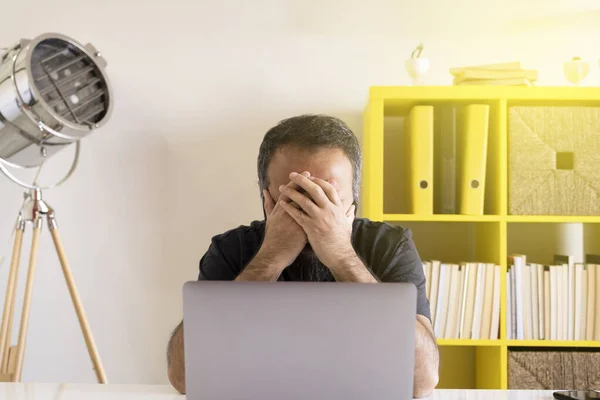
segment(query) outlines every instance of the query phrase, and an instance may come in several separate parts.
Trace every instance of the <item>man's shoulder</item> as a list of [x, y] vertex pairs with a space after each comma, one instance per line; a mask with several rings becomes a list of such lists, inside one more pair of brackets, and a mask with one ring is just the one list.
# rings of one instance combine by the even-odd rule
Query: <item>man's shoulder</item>
[[248, 225], [241, 225], [213, 236], [209, 248], [200, 260], [200, 272], [198, 280], [220, 280], [229, 281], [234, 279], [244, 266], [248, 263], [258, 250], [262, 242], [264, 235], [264, 221], [254, 221]]
[[356, 239], [364, 240], [370, 238], [386, 238], [390, 240], [403, 240], [411, 237], [411, 230], [400, 225], [391, 224], [386, 222], [373, 221], [367, 218], [355, 218], [353, 225], [353, 234]]
[[244, 225], [239, 225], [236, 227], [215, 235], [211, 238], [213, 243], [225, 243], [242, 240], [253, 240], [258, 239], [262, 240], [262, 236], [264, 235], [265, 221], [254, 220], [250, 224]]

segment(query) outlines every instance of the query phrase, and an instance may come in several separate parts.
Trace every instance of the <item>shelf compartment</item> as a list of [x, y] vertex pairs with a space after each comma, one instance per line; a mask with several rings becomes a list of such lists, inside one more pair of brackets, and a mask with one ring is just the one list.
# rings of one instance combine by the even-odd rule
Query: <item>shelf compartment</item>
[[571, 255], [575, 257], [575, 262], [585, 262], [585, 254], [600, 254], [600, 223], [551, 222], [543, 223], [522, 221], [517, 223], [513, 222], [507, 223], [507, 254], [523, 254], [527, 256], [527, 263], [531, 262], [546, 265], [553, 265], [555, 254]]
[[438, 260], [444, 263], [478, 262], [505, 265], [505, 260], [501, 253], [501, 222], [473, 222], [404, 221], [392, 223], [411, 230], [413, 240], [422, 260]]
[[440, 370], [445, 372], [441, 376], [437, 388], [450, 389], [501, 389], [505, 388], [504, 382], [505, 378], [505, 374], [502, 370], [502, 359], [506, 353], [506, 347], [494, 345], [492, 346], [444, 346], [440, 347]]
[[[368, 144], [366, 157], [372, 161], [364, 165], [376, 162], [383, 170], [383, 174], [370, 178], [370, 182], [381, 185], [381, 189], [384, 214], [406, 214], [409, 210], [406, 182], [407, 171], [405, 137], [405, 120], [414, 105], [428, 105], [434, 107], [434, 157], [438, 152], [439, 131], [444, 120], [440, 117], [441, 107], [454, 107], [456, 111], [455, 128], [456, 135], [455, 174], [456, 184], [455, 204], [457, 213], [460, 207], [460, 191], [459, 186], [461, 166], [460, 160], [464, 157], [461, 146], [464, 140], [462, 132], [464, 106], [471, 104], [485, 104], [490, 106], [489, 119], [489, 130], [487, 143], [485, 186], [483, 216], [499, 216], [505, 209], [506, 188], [504, 183], [506, 178], [506, 160], [504, 156], [506, 143], [505, 130], [506, 101], [474, 99], [464, 102], [449, 98], [444, 100], [428, 99], [417, 101], [403, 100], [404, 107], [400, 113], [391, 115], [386, 111], [386, 101], [383, 105], [383, 111], [379, 108], [377, 112], [373, 111], [374, 105], [369, 106], [368, 120], [365, 125], [373, 142]], [[441, 206], [440, 177], [440, 161], [434, 158], [434, 176], [433, 180], [434, 212], [439, 212]], [[377, 154], [370, 152], [373, 146], [378, 147]], [[451, 128], [443, 134], [450, 133]]]

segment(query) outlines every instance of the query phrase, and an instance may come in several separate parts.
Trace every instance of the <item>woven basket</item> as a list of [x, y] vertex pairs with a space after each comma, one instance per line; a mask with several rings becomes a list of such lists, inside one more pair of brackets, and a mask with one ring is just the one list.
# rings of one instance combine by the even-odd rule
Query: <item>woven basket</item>
[[515, 215], [600, 215], [600, 107], [511, 107], [508, 120], [509, 144], [509, 213]]
[[600, 390], [600, 350], [592, 351], [580, 351], [574, 350], [548, 351], [510, 350], [508, 358], [508, 389], [566, 390]]

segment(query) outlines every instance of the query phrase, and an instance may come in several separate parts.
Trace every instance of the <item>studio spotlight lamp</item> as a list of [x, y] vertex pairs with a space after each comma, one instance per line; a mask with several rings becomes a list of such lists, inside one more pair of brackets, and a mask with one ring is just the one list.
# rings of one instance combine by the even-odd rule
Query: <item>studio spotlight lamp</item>
[[[64, 34], [46, 33], [29, 40], [23, 39], [0, 55], [0, 171], [15, 183], [27, 189], [23, 206], [18, 216], [15, 231], [15, 238], [8, 280], [0, 333], [0, 381], [17, 382], [21, 380], [39, 238], [44, 218], [47, 222], [98, 382], [107, 383], [106, 377], [60, 238], [54, 211], [42, 198], [42, 190], [57, 186], [66, 181], [73, 173], [77, 165], [80, 152], [80, 140], [105, 124], [110, 116], [113, 103], [111, 88], [105, 72], [106, 62], [92, 44], [82, 45]], [[41, 167], [46, 160], [61, 150], [74, 145], [75, 149], [72, 165], [64, 177], [52, 185], [41, 186], [36, 181], [28, 183], [16, 176], [14, 171]], [[11, 347], [11, 336], [16, 294], [16, 286], [24, 232], [27, 225], [34, 226], [17, 344]]]

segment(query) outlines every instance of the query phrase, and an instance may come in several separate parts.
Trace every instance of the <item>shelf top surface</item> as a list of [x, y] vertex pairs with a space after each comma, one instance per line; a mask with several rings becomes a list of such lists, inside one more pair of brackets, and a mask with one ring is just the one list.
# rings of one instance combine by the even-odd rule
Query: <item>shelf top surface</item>
[[591, 341], [569, 340], [508, 340], [507, 343], [509, 347], [549, 347], [557, 348], [562, 347], [585, 348], [600, 348], [600, 341]]
[[542, 215], [471, 215], [449, 214], [396, 214], [384, 213], [382, 219], [388, 222], [482, 222], [500, 222], [505, 221], [509, 223], [600, 223], [600, 216], [576, 216]]
[[600, 341], [586, 341], [564, 340], [506, 340], [502, 339], [488, 340], [456, 339], [438, 339], [437, 342], [439, 346], [449, 347], [458, 346], [489, 347], [498, 346], [538, 348], [563, 348], [567, 347], [572, 348], [600, 348]]
[[390, 222], [401, 222], [405, 221], [424, 222], [496, 222], [501, 220], [501, 217], [496, 215], [469, 215], [447, 214], [431, 214], [427, 215], [413, 214], [383, 214], [383, 220]]
[[370, 88], [370, 98], [388, 100], [435, 100], [497, 100], [504, 99], [528, 101], [547, 100], [581, 101], [600, 102], [600, 87], [541, 86], [528, 87], [524, 86], [497, 86], [489, 85], [487, 86], [375, 86]]

